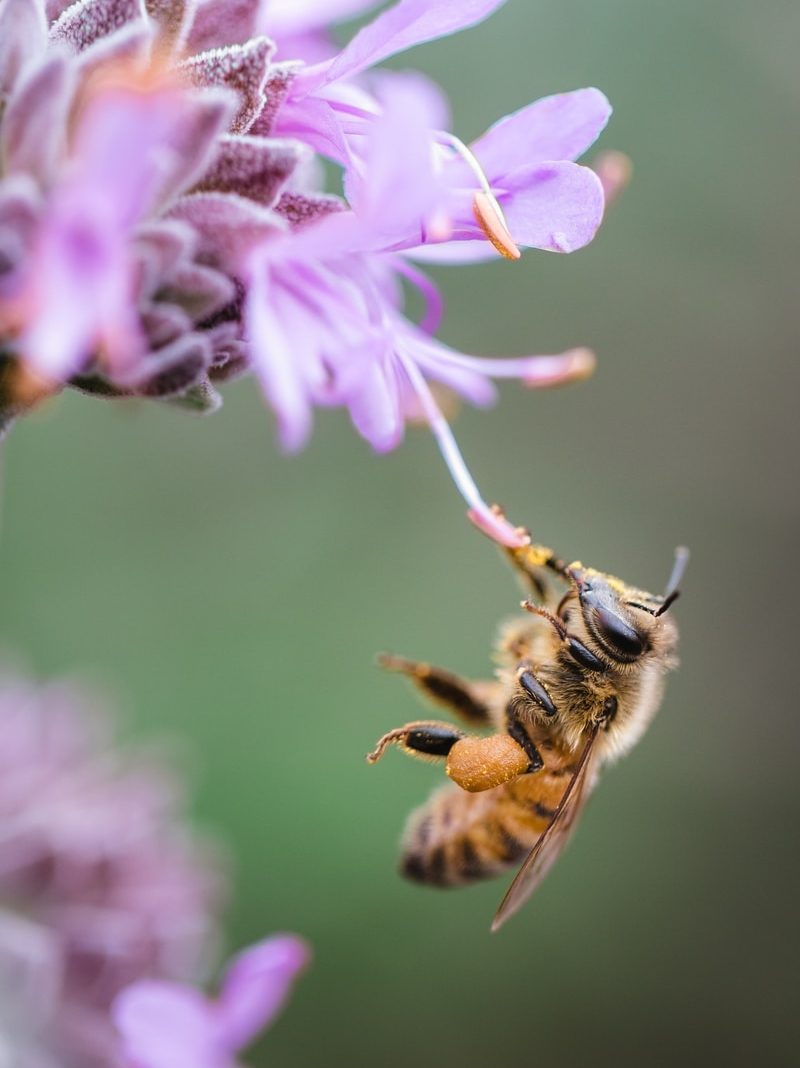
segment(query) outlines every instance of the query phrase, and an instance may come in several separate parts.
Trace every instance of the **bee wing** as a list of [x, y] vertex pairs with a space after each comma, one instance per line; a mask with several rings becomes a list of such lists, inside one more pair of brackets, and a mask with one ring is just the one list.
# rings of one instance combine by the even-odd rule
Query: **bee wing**
[[512, 882], [499, 907], [492, 923], [492, 931], [496, 930], [523, 905], [546, 876], [567, 843], [588, 794], [587, 787], [592, 752], [598, 729], [595, 727], [587, 740], [577, 765], [550, 822], [540, 836]]

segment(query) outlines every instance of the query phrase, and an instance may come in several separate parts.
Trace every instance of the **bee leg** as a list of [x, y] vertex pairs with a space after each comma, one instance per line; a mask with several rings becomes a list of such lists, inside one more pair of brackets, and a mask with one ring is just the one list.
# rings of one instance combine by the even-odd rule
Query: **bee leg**
[[377, 659], [379, 664], [386, 669], [407, 675], [428, 700], [452, 713], [470, 725], [484, 726], [490, 723], [489, 703], [499, 688], [497, 683], [490, 681], [470, 681], [444, 669], [425, 663], [387, 654], [380, 654]]
[[[544, 765], [543, 759], [538, 749], [530, 737], [521, 717], [520, 711], [512, 701], [507, 708], [507, 734], [512, 738], [528, 757], [529, 762], [526, 772], [538, 772]], [[524, 674], [532, 674], [528, 672]]]
[[557, 557], [553, 551], [546, 546], [535, 544], [531, 544], [520, 548], [506, 549], [506, 554], [513, 567], [520, 573], [524, 583], [540, 600], [549, 601], [549, 586], [545, 579], [546, 570], [556, 573], [563, 579], [568, 580], [565, 563]]
[[389, 746], [396, 745], [410, 756], [433, 761], [446, 758], [455, 743], [464, 738], [464, 733], [448, 724], [428, 721], [420, 721], [411, 723], [388, 732], [380, 738], [375, 747], [366, 757], [368, 763], [374, 764], [382, 757]]

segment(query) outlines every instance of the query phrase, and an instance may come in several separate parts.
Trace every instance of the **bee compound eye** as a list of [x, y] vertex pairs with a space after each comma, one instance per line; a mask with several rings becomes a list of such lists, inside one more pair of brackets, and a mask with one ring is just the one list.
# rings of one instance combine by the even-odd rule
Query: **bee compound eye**
[[635, 659], [641, 655], [645, 649], [644, 639], [634, 627], [619, 615], [605, 607], [595, 607], [593, 614], [593, 620], [600, 639], [613, 651], [617, 651], [622, 655], [622, 659], [629, 660]]

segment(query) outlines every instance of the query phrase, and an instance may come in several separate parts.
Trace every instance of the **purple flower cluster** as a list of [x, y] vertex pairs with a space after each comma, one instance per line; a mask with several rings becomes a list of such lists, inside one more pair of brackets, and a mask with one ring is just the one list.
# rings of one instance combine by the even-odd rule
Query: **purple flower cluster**
[[[359, 433], [379, 452], [396, 447], [410, 418], [428, 421], [474, 518], [497, 538], [514, 545], [520, 536], [483, 504], [430, 387], [444, 387], [476, 406], [493, 402], [495, 378], [517, 378], [530, 387], [565, 382], [590, 372], [594, 357], [582, 348], [556, 356], [491, 359], [462, 355], [435, 339], [442, 303], [421, 262], [465, 263], [496, 254], [517, 259], [521, 246], [568, 253], [590, 242], [603, 216], [603, 187], [595, 172], [574, 162], [595, 140], [611, 112], [603, 93], [591, 88], [540, 100], [502, 119], [469, 147], [448, 130], [447, 103], [437, 86], [418, 74], [375, 70], [390, 55], [481, 22], [505, 0], [399, 0], [372, 20], [339, 52], [328, 35], [331, 23], [376, 5], [362, 0], [79, 0], [0, 0], [0, 418], [5, 422], [65, 384], [102, 396], [147, 395], [205, 411], [220, 403], [214, 384], [246, 370], [255, 373], [277, 418], [280, 442], [289, 451], [306, 443], [316, 405], [345, 407]], [[323, 191], [319, 158], [341, 168], [343, 197]], [[428, 307], [420, 323], [403, 312], [408, 286], [420, 290]]]
[[38, 685], [5, 671], [0, 681], [0, 1064], [23, 1068], [233, 1068], [237, 1055], [280, 1009], [292, 983], [309, 958], [305, 945], [293, 935], [277, 935], [238, 954], [224, 975], [218, 1000], [210, 1001], [184, 982], [203, 978], [218, 940], [216, 918], [225, 882], [213, 851], [185, 829], [178, 780], [154, 755], [123, 754], [112, 736], [108, 712], [88, 695], [69, 684]]
[[0, 675], [0, 1007], [0, 1051], [7, 1045], [19, 1054], [7, 1063], [24, 1064], [24, 1050], [52, 1051], [54, 1064], [86, 1068], [110, 1065], [117, 1041], [107, 1013], [114, 998], [127, 984], [146, 976], [197, 978], [202, 976], [217, 939], [215, 919], [225, 885], [212, 849], [185, 830], [179, 785], [173, 773], [153, 756], [122, 754], [113, 739], [109, 717], [102, 704], [69, 684], [35, 685], [18, 675]]

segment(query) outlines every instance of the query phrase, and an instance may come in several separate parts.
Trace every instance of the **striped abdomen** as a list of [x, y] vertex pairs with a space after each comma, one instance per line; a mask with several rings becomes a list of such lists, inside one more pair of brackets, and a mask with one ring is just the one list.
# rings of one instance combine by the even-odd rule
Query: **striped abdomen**
[[480, 793], [468, 793], [453, 785], [436, 792], [426, 803], [411, 814], [403, 839], [400, 869], [406, 877], [415, 881], [443, 887], [457, 886], [493, 876], [518, 863], [526, 856], [550, 821], [569, 778], [544, 771], [540, 774], [524, 776], [508, 784]]

